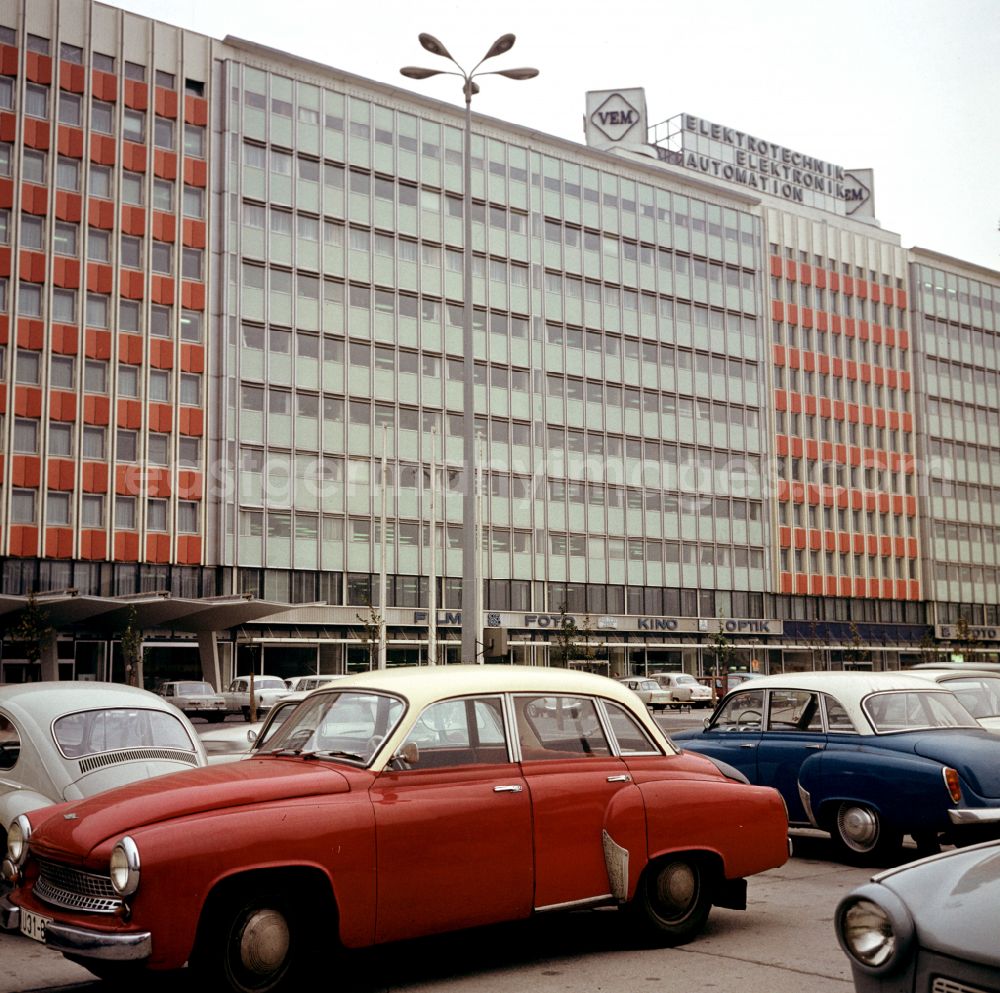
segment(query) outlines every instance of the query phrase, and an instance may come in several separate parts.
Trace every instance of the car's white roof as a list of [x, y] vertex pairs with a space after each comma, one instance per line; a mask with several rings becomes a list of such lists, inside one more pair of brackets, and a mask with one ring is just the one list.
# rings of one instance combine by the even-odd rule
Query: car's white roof
[[32, 683], [0, 685], [0, 705], [23, 721], [45, 727], [60, 716], [85, 710], [121, 707], [139, 707], [176, 714], [176, 709], [158, 695], [140, 688], [115, 683], [72, 681], [45, 681]]

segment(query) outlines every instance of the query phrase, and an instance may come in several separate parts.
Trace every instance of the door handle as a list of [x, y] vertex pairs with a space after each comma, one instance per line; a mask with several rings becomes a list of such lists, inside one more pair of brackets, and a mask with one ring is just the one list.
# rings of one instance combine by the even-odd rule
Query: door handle
[[627, 773], [622, 775], [616, 775], [607, 777], [607, 782], [611, 783], [618, 782], [631, 782], [631, 777]]
[[816, 743], [814, 744], [807, 744], [805, 747], [812, 750], [822, 750], [826, 747], [824, 743]]
[[521, 785], [514, 784], [512, 785], [499, 785], [494, 787], [493, 791], [497, 793], [519, 793], [523, 790]]
[[739, 748], [746, 749], [753, 749], [757, 747], [755, 743], [742, 743]]

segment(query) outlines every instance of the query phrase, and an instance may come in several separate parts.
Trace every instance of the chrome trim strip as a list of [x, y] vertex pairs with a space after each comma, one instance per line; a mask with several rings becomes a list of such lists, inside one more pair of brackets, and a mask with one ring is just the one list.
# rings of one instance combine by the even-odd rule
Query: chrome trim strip
[[20, 907], [13, 904], [5, 895], [0, 898], [0, 930], [15, 932], [19, 932], [20, 928]]
[[605, 828], [602, 832], [602, 842], [605, 861], [608, 878], [612, 893], [618, 902], [624, 902], [628, 894], [629, 872], [629, 850], [617, 844]]
[[152, 951], [152, 936], [150, 932], [107, 933], [75, 927], [54, 921], [46, 923], [45, 936], [46, 945], [67, 954], [107, 961], [135, 961], [148, 958]]
[[583, 908], [603, 904], [614, 901], [613, 895], [609, 893], [600, 896], [562, 903], [543, 906], [534, 908], [536, 913], [540, 913], [577, 908]]
[[1000, 823], [1000, 808], [979, 808], [973, 809], [966, 808], [949, 810], [949, 818], [953, 824], [958, 825], [967, 824]]

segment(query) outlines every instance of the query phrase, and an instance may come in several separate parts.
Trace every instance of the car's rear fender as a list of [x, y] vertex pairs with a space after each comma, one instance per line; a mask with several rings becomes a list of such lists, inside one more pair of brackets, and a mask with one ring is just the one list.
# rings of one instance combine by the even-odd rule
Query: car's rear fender
[[945, 786], [941, 764], [911, 754], [863, 747], [839, 749], [829, 747], [803, 763], [798, 776], [799, 788], [808, 795], [810, 807], [818, 826], [828, 830], [841, 804], [845, 802], [863, 804], [875, 810], [886, 823], [903, 832], [945, 829], [949, 824], [947, 810], [953, 806]]
[[[787, 820], [784, 803], [777, 791], [766, 787], [753, 787], [725, 780], [691, 778], [645, 782], [619, 792], [609, 806], [606, 824], [608, 833], [617, 844], [628, 849], [629, 898], [634, 894], [637, 881], [646, 864], [669, 854], [696, 851], [718, 859], [721, 877], [732, 880], [782, 865], [788, 859]], [[640, 847], [644, 837], [645, 851]]]

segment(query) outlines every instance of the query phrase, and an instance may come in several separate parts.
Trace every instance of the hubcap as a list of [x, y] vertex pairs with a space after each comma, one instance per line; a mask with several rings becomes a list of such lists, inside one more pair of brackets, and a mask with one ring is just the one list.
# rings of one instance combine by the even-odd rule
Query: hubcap
[[280, 969], [288, 953], [290, 942], [290, 934], [287, 922], [282, 914], [275, 910], [266, 908], [257, 910], [248, 916], [239, 938], [239, 951], [241, 965], [251, 974], [262, 977], [268, 976]]
[[843, 807], [838, 815], [838, 826], [841, 837], [846, 844], [853, 849], [860, 852], [867, 852], [876, 844], [879, 833], [879, 824], [877, 816], [869, 809], [862, 807]]
[[689, 864], [682, 862], [674, 862], [664, 867], [657, 876], [656, 885], [657, 900], [662, 910], [667, 917], [675, 916], [684, 912], [690, 907], [697, 894], [698, 882], [696, 873]]

